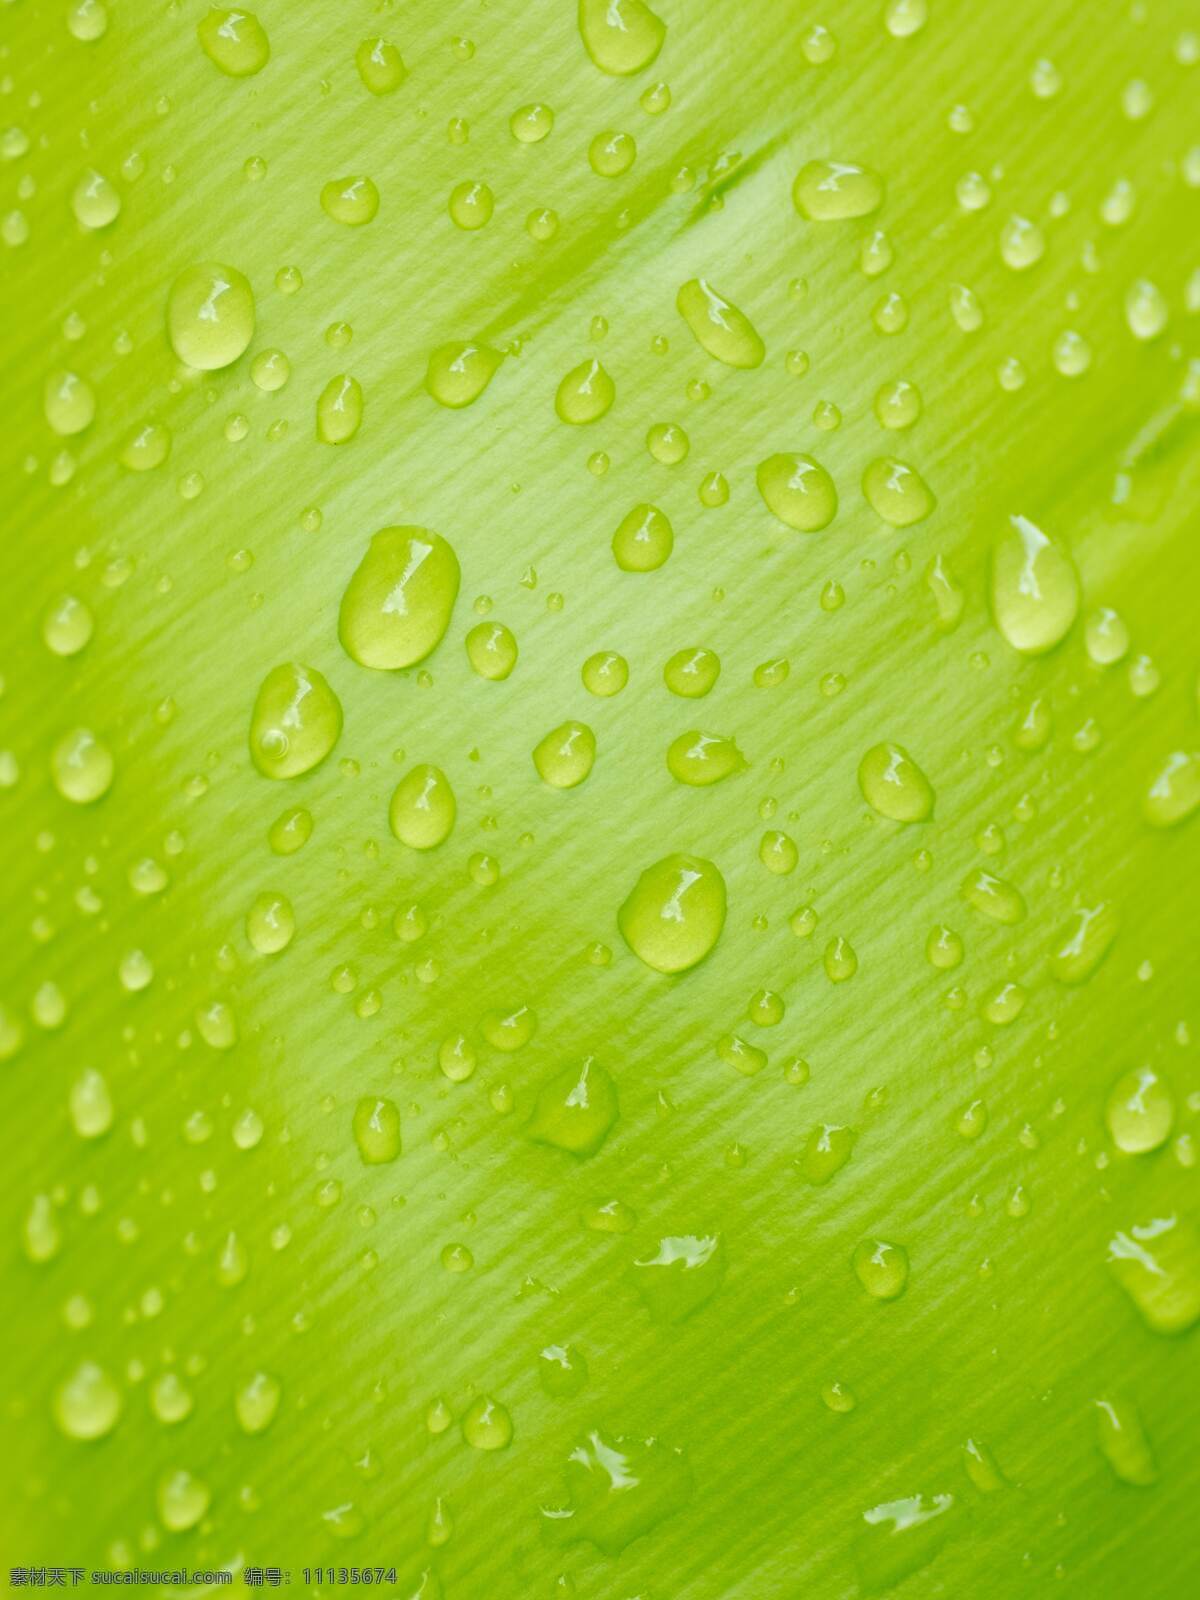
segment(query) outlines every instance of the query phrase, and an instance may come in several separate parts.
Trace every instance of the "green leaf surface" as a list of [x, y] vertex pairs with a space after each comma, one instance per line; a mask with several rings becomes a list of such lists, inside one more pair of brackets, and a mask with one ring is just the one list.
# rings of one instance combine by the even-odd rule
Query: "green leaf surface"
[[[203, 3], [0, 4], [4, 536], [0, 628], [0, 1092], [9, 1153], [0, 1227], [0, 1562], [164, 1571], [282, 1566], [305, 1593], [304, 1566], [394, 1567], [404, 1600], [840, 1600], [849, 1596], [1175, 1600], [1195, 1590], [1200, 1283], [1196, 1154], [1200, 425], [1200, 7], [1175, 2], [662, 0], [582, 7], [628, 28], [589, 53], [568, 0], [267, 0], [219, 36]], [[171, 346], [167, 298], [182, 272], [215, 261], [245, 275], [256, 320], [238, 359], [196, 371]], [[409, 592], [418, 620], [397, 645], [395, 606], [358, 627], [345, 591], [383, 528], [443, 536]], [[837, 221], [802, 216], [792, 187], [814, 161], [862, 164], [883, 182], [877, 209]], [[283, 780], [250, 732], [276, 722], [293, 662], [329, 704]], [[703, 698], [671, 692], [663, 668], [705, 647], [721, 670]], [[655, 863], [715, 872], [666, 923]], [[1034, 573], [1051, 615], [1019, 590], [1027, 526], [1053, 541]], [[762, 464], [799, 454], [825, 469], [800, 492]], [[191, 322], [193, 360], [228, 355], [221, 324]], [[515, 136], [514, 112], [553, 108], [540, 142]], [[985, 871], [1019, 891], [995, 920], [996, 892], [963, 893]], [[697, 279], [736, 309], [695, 321]]]

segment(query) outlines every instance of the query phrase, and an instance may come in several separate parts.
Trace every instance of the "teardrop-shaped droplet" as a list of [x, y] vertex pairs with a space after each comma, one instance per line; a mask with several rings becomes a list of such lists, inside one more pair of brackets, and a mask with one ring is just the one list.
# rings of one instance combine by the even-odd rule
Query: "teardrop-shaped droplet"
[[772, 455], [760, 463], [756, 470], [756, 482], [763, 501], [771, 512], [788, 527], [796, 531], [815, 532], [827, 527], [836, 514], [838, 503], [835, 486], [828, 472], [809, 455], [788, 452]]
[[898, 1298], [905, 1289], [909, 1271], [907, 1254], [903, 1247], [877, 1239], [864, 1239], [854, 1250], [852, 1261], [854, 1270], [862, 1285], [873, 1298], [888, 1300]]
[[439, 846], [450, 834], [456, 818], [456, 801], [448, 780], [442, 770], [430, 764], [422, 764], [413, 768], [399, 783], [393, 793], [389, 809], [389, 825], [394, 836], [402, 843], [414, 849], [429, 850]]
[[361, 424], [364, 407], [363, 391], [355, 378], [345, 374], [339, 374], [330, 380], [319, 396], [316, 409], [316, 430], [318, 439], [326, 444], [338, 445], [346, 443], [354, 437]]
[[267, 778], [282, 779], [297, 777], [320, 764], [335, 746], [342, 728], [342, 709], [338, 698], [322, 674], [312, 668], [295, 663], [283, 663], [271, 670], [260, 685], [251, 716], [249, 736], [250, 755], [258, 771]]
[[1006, 925], [1014, 925], [1026, 916], [1026, 904], [1020, 892], [1014, 885], [980, 868], [966, 876], [961, 885], [961, 893], [966, 902], [990, 920]]
[[471, 405], [484, 392], [504, 358], [501, 353], [485, 345], [471, 342], [453, 342], [436, 347], [429, 356], [424, 382], [428, 393], [444, 407], [458, 409]]
[[188, 267], [176, 277], [170, 289], [167, 307], [167, 332], [176, 355], [186, 366], [205, 371], [222, 369], [237, 360], [249, 346], [255, 329], [255, 302], [249, 282], [239, 270], [218, 263], [202, 263]]
[[56, 789], [63, 798], [77, 805], [88, 805], [102, 798], [111, 787], [115, 770], [114, 758], [107, 744], [88, 728], [76, 727], [62, 736], [53, 747], [50, 758], [51, 775]]
[[562, 421], [576, 426], [591, 423], [604, 416], [613, 404], [616, 392], [613, 380], [598, 360], [590, 359], [581, 363], [566, 374], [559, 384], [555, 399], [555, 410]]
[[438, 534], [418, 526], [387, 527], [373, 536], [367, 551], [346, 587], [339, 613], [339, 638], [348, 655], [359, 664], [379, 670], [399, 670], [426, 658], [441, 640], [449, 624], [460, 581], [460, 567], [452, 547]]
[[936, 508], [936, 498], [916, 469], [895, 458], [883, 457], [875, 460], [865, 470], [862, 482], [864, 496], [877, 515], [892, 526], [907, 527], [923, 520]]
[[1049, 964], [1052, 976], [1062, 984], [1079, 984], [1085, 982], [1103, 961], [1119, 930], [1119, 919], [1115, 908], [1110, 902], [1100, 902], [1093, 907], [1081, 906], [1075, 909], [1052, 943]]
[[344, 226], [357, 227], [370, 223], [378, 212], [380, 201], [379, 190], [371, 178], [365, 175], [354, 175], [328, 181], [320, 191], [320, 205], [330, 219]]
[[1106, 1103], [1105, 1119], [1114, 1144], [1126, 1154], [1144, 1154], [1160, 1148], [1170, 1136], [1175, 1116], [1175, 1101], [1169, 1085], [1152, 1067], [1142, 1066], [1124, 1073], [1113, 1086]]
[[893, 743], [885, 742], [872, 747], [862, 757], [858, 770], [859, 785], [865, 799], [880, 815], [902, 823], [924, 821], [933, 814], [934, 792], [925, 774], [903, 748]]
[[765, 346], [747, 316], [724, 297], [705, 279], [692, 279], [682, 285], [677, 293], [676, 307], [702, 348], [715, 359], [734, 368], [749, 369], [759, 367], [765, 358]]
[[407, 78], [407, 68], [397, 47], [380, 36], [363, 41], [358, 47], [355, 59], [361, 81], [371, 94], [380, 97], [394, 92]]
[[628, 947], [648, 966], [661, 973], [678, 973], [695, 966], [713, 950], [723, 928], [726, 909], [726, 886], [721, 872], [710, 860], [684, 854], [666, 855], [643, 872], [618, 912], [618, 927]]
[[1008, 517], [1009, 526], [993, 546], [990, 579], [991, 606], [996, 625], [1010, 645], [1025, 654], [1039, 654], [1055, 647], [1068, 632], [1076, 617], [1080, 601], [1079, 578], [1070, 556], [1029, 519], [1019, 514]]

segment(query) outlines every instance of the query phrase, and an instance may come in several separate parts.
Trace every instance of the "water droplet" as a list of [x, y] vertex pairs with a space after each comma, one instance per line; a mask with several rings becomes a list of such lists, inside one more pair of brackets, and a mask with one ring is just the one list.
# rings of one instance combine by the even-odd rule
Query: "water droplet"
[[1109, 1242], [1107, 1262], [1115, 1278], [1130, 1297], [1149, 1328], [1162, 1334], [1182, 1333], [1200, 1319], [1200, 1238], [1190, 1224], [1173, 1214], [1130, 1226], [1128, 1231], [1118, 1231]]
[[936, 505], [935, 497], [918, 472], [907, 464], [894, 458], [884, 457], [875, 460], [864, 470], [862, 486], [864, 496], [877, 515], [892, 526], [906, 527], [921, 521], [930, 515]]
[[379, 670], [399, 670], [424, 660], [440, 642], [449, 624], [460, 581], [460, 568], [454, 550], [441, 535], [417, 526], [393, 526], [377, 532], [344, 591], [339, 614], [339, 638], [348, 655], [361, 665]]
[[464, 181], [456, 186], [451, 192], [448, 203], [448, 210], [451, 220], [460, 228], [466, 231], [476, 231], [486, 226], [494, 213], [494, 198], [491, 188], [485, 183], [474, 181]]
[[106, 794], [113, 780], [115, 765], [111, 750], [90, 730], [79, 726], [64, 734], [53, 747], [50, 759], [51, 774], [56, 788], [62, 797], [76, 804], [91, 804]]
[[877, 391], [874, 402], [875, 414], [881, 425], [889, 430], [901, 430], [912, 426], [920, 417], [922, 406], [920, 392], [914, 384], [903, 379], [885, 384]]
[[294, 912], [288, 900], [280, 893], [264, 892], [257, 896], [247, 912], [246, 923], [247, 939], [254, 950], [263, 955], [277, 954], [287, 948], [294, 936], [296, 927]]
[[763, 342], [745, 314], [722, 296], [706, 279], [692, 279], [681, 285], [675, 305], [701, 347], [713, 358], [733, 368], [750, 369], [758, 367], [766, 357]]
[[208, 371], [222, 369], [237, 360], [249, 346], [255, 330], [255, 302], [249, 282], [237, 269], [215, 263], [202, 263], [188, 267], [176, 277], [170, 289], [167, 306], [167, 330], [171, 345], [180, 361], [194, 369]]
[[584, 425], [595, 421], [606, 414], [614, 402], [616, 390], [612, 378], [596, 359], [587, 359], [567, 373], [558, 386], [555, 399], [555, 410], [561, 420], [572, 425]]
[[910, 37], [922, 29], [928, 20], [928, 0], [887, 0], [884, 12], [884, 24], [887, 31], [893, 38], [902, 39]]
[[588, 156], [590, 166], [597, 175], [609, 178], [621, 176], [631, 168], [636, 158], [636, 143], [632, 135], [622, 131], [605, 130], [594, 137], [589, 145]]
[[408, 76], [407, 69], [398, 48], [381, 37], [364, 40], [358, 47], [355, 59], [361, 81], [371, 94], [378, 96], [390, 94], [400, 87]]
[[1079, 579], [1070, 555], [1023, 515], [1011, 515], [1008, 528], [993, 546], [990, 581], [991, 607], [998, 629], [1014, 648], [1026, 654], [1038, 654], [1053, 648], [1066, 635], [1076, 618], [1080, 601]]
[[457, 812], [455, 797], [445, 774], [437, 766], [423, 764], [413, 767], [394, 789], [389, 808], [389, 823], [392, 833], [398, 841], [413, 849], [430, 850], [442, 844], [453, 829]]
[[596, 744], [594, 733], [587, 725], [576, 721], [567, 721], [546, 735], [534, 748], [532, 756], [536, 770], [544, 782], [555, 788], [566, 789], [576, 787], [590, 775], [595, 758]]
[[1161, 828], [1173, 826], [1185, 820], [1200, 806], [1200, 752], [1177, 751], [1168, 755], [1157, 770], [1143, 797], [1142, 810], [1145, 820], [1153, 826]]
[[548, 1144], [582, 1157], [593, 1155], [600, 1148], [618, 1116], [618, 1100], [616, 1084], [606, 1069], [589, 1056], [579, 1067], [567, 1067], [544, 1084], [538, 1094], [528, 1128], [529, 1136], [537, 1142]]
[[1145, 279], [1138, 279], [1132, 283], [1126, 294], [1124, 305], [1126, 321], [1132, 334], [1140, 341], [1149, 342], [1160, 336], [1167, 326], [1169, 311], [1165, 296], [1155, 284]]
[[1135, 1408], [1128, 1400], [1112, 1397], [1094, 1400], [1098, 1445], [1117, 1478], [1125, 1483], [1137, 1486], [1149, 1486], [1157, 1480], [1157, 1473], [1150, 1445]]
[[320, 191], [320, 207], [330, 219], [341, 225], [355, 227], [369, 224], [377, 214], [380, 202], [379, 190], [370, 177], [358, 175], [329, 180]]
[[617, 565], [624, 572], [651, 572], [663, 566], [671, 554], [674, 543], [673, 529], [669, 519], [658, 507], [641, 502], [628, 512], [612, 536], [612, 552]]
[[670, 974], [686, 971], [704, 959], [715, 946], [725, 922], [726, 888], [722, 874], [710, 860], [678, 853], [663, 858], [643, 872], [618, 912], [618, 923], [623, 939], [635, 955], [654, 971]]
[[700, 698], [708, 694], [714, 686], [720, 674], [720, 662], [715, 653], [703, 647], [693, 647], [678, 651], [670, 657], [664, 667], [664, 681], [671, 692], [683, 698]]
[[792, 196], [795, 208], [802, 217], [812, 221], [841, 220], [858, 218], [874, 213], [882, 204], [884, 193], [883, 179], [874, 170], [858, 164], [826, 160], [813, 160], [803, 165], [794, 182]]
[[353, 1137], [363, 1162], [366, 1166], [394, 1162], [401, 1153], [401, 1127], [399, 1109], [391, 1099], [369, 1096], [358, 1100], [353, 1116]]
[[94, 169], [88, 169], [79, 180], [72, 193], [72, 209], [77, 220], [81, 226], [90, 230], [99, 230], [109, 226], [118, 217], [122, 204], [120, 194], [108, 178]]
[[1022, 920], [1026, 914], [1025, 901], [1019, 890], [1012, 884], [980, 868], [966, 875], [961, 886], [961, 894], [965, 901], [988, 919], [1004, 925], [1013, 925]]
[[44, 614], [42, 624], [42, 638], [52, 653], [63, 658], [76, 655], [90, 642], [94, 628], [94, 619], [91, 611], [85, 602], [70, 594], [63, 594], [54, 601]]
[[666, 759], [668, 770], [681, 783], [695, 787], [702, 787], [717, 783], [743, 769], [747, 765], [734, 740], [726, 736], [706, 734], [696, 730], [689, 730], [676, 738], [668, 747]]
[[195, 1527], [208, 1511], [211, 1501], [211, 1493], [208, 1485], [184, 1467], [167, 1471], [158, 1481], [156, 1500], [160, 1521], [169, 1532], [180, 1533]]
[[828, 472], [810, 456], [796, 453], [778, 453], [761, 462], [756, 469], [756, 481], [760, 494], [769, 510], [788, 527], [796, 531], [815, 532], [827, 527], [837, 513], [838, 502], [835, 486]]
[[1170, 1088], [1158, 1073], [1147, 1065], [1129, 1070], [1119, 1078], [1111, 1090], [1106, 1104], [1105, 1117], [1110, 1135], [1117, 1148], [1128, 1154], [1144, 1154], [1160, 1148], [1169, 1138], [1174, 1123], [1175, 1103]]
[[1013, 271], [1027, 270], [1041, 259], [1045, 250], [1045, 241], [1041, 230], [1035, 222], [1013, 213], [1003, 225], [999, 238], [999, 248], [1002, 261]]
[[881, 816], [903, 823], [922, 821], [933, 815], [934, 792], [926, 776], [902, 747], [889, 742], [875, 745], [864, 754], [858, 768], [858, 783], [865, 799]]
[[652, 63], [658, 54], [666, 35], [666, 26], [643, 0], [579, 0], [578, 21], [580, 34], [587, 53], [596, 66], [610, 75], [633, 75]]
[[938, 1552], [950, 1531], [949, 1520], [956, 1504], [951, 1494], [930, 1495], [915, 1495], [879, 1504], [864, 1512], [857, 1532], [855, 1552], [862, 1589], [873, 1592], [891, 1590], [906, 1578], [929, 1564]]
[[685, 459], [689, 451], [690, 442], [686, 433], [679, 425], [672, 423], [656, 423], [648, 430], [646, 442], [650, 455], [661, 464], [669, 466], [677, 465]]
[[587, 1384], [588, 1366], [582, 1351], [571, 1345], [552, 1344], [542, 1349], [538, 1361], [538, 1373], [542, 1388], [552, 1398], [571, 1398]]
[[516, 638], [507, 626], [498, 622], [485, 622], [478, 624], [467, 633], [465, 644], [469, 663], [478, 676], [489, 681], [503, 681], [513, 672], [518, 658], [518, 648]]
[[424, 382], [428, 393], [443, 406], [458, 409], [472, 404], [485, 390], [504, 359], [501, 353], [487, 346], [470, 342], [453, 342], [437, 347], [429, 356]]
[[864, 1239], [855, 1248], [852, 1259], [853, 1268], [864, 1289], [875, 1298], [885, 1300], [895, 1299], [903, 1293], [907, 1283], [909, 1268], [907, 1254], [902, 1247], [877, 1239]]
[[461, 1425], [463, 1436], [467, 1444], [478, 1450], [488, 1452], [504, 1449], [510, 1444], [513, 1436], [513, 1425], [509, 1412], [501, 1403], [487, 1396], [479, 1396], [467, 1409], [463, 1416]]
[[622, 691], [628, 682], [629, 668], [625, 658], [611, 651], [600, 651], [587, 658], [581, 667], [581, 677], [584, 687], [592, 694], [600, 698], [608, 698]]
[[56, 370], [46, 378], [43, 393], [44, 413], [47, 421], [56, 434], [66, 437], [73, 436], [86, 430], [94, 420], [96, 409], [95, 393], [90, 384], [78, 374], [65, 370]]
[[838, 935], [827, 946], [823, 954], [823, 966], [829, 980], [835, 984], [847, 981], [855, 975], [858, 969], [858, 957], [848, 940]]
[[81, 1138], [92, 1139], [102, 1136], [110, 1130], [114, 1119], [114, 1105], [109, 1087], [103, 1076], [95, 1068], [86, 1068], [74, 1081], [69, 1092], [68, 1103], [71, 1120], [76, 1132]]
[[281, 856], [287, 856], [295, 853], [306, 844], [313, 830], [313, 818], [305, 808], [292, 808], [281, 814], [271, 826], [268, 832], [268, 843], [274, 853]]
[[824, 1185], [849, 1161], [857, 1136], [854, 1129], [846, 1126], [821, 1124], [810, 1132], [798, 1163], [801, 1174], [811, 1184]]
[[1114, 906], [1108, 902], [1100, 902], [1091, 907], [1081, 906], [1073, 910], [1065, 926], [1061, 928], [1052, 943], [1049, 964], [1051, 975], [1062, 984], [1079, 984], [1085, 982], [1103, 961], [1119, 930], [1119, 918]]
[[761, 838], [758, 851], [760, 862], [774, 875], [786, 875], [794, 871], [799, 859], [799, 852], [795, 842], [787, 833], [776, 830], [768, 830]]
[[243, 10], [212, 8], [197, 26], [197, 34], [204, 53], [223, 74], [237, 78], [255, 75], [265, 67], [270, 57], [270, 48], [267, 35], [255, 14]]
[[678, 1323], [695, 1313], [715, 1295], [725, 1276], [726, 1253], [720, 1236], [679, 1235], [660, 1238], [654, 1255], [634, 1260], [631, 1266], [632, 1278], [651, 1315], [659, 1322]]
[[121, 1395], [116, 1383], [104, 1368], [88, 1359], [80, 1363], [55, 1391], [53, 1406], [55, 1420], [62, 1432], [70, 1438], [80, 1440], [95, 1440], [110, 1432], [119, 1418], [122, 1406]]
[[330, 379], [318, 398], [316, 408], [316, 437], [322, 442], [333, 445], [341, 445], [352, 439], [358, 431], [362, 421], [364, 405], [363, 391], [357, 380], [347, 374], [340, 374]]
[[258, 690], [250, 720], [249, 747], [253, 764], [263, 776], [275, 779], [294, 778], [313, 769], [329, 755], [340, 735], [342, 724], [341, 703], [324, 677], [317, 670], [294, 663], [284, 663], [269, 671]]
[[279, 1406], [282, 1390], [279, 1380], [270, 1374], [259, 1370], [237, 1389], [234, 1399], [235, 1413], [240, 1427], [248, 1434], [257, 1434], [267, 1430], [274, 1418]]

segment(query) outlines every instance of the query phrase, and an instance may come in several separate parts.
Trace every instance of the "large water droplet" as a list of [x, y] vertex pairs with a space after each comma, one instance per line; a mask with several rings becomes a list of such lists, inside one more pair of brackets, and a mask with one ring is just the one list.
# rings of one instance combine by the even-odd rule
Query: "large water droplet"
[[708, 734], [690, 729], [676, 738], [668, 747], [666, 759], [668, 770], [679, 782], [694, 787], [705, 787], [719, 782], [744, 769], [747, 763], [732, 737]]
[[187, 366], [204, 371], [222, 369], [237, 360], [249, 346], [255, 330], [255, 302], [249, 282], [239, 270], [216, 263], [201, 263], [187, 268], [176, 277], [170, 289], [167, 306], [167, 332], [176, 356]]
[[197, 34], [204, 53], [226, 75], [239, 78], [255, 75], [263, 69], [269, 60], [270, 48], [267, 35], [259, 20], [253, 13], [239, 9], [212, 8], [198, 23]]
[[1008, 529], [998, 539], [992, 550], [990, 585], [992, 612], [1000, 632], [1015, 649], [1027, 654], [1038, 654], [1053, 648], [1066, 634], [1077, 616], [1080, 600], [1080, 583], [1071, 557], [1030, 520], [1020, 514], [1010, 516]]
[[1107, 1262], [1116, 1280], [1129, 1295], [1149, 1328], [1163, 1334], [1181, 1333], [1200, 1320], [1200, 1239], [1192, 1225], [1173, 1213], [1117, 1232], [1109, 1242]]
[[745, 314], [721, 295], [706, 279], [692, 279], [681, 285], [676, 298], [677, 308], [702, 348], [715, 359], [734, 368], [749, 369], [759, 367], [766, 356], [763, 342]]
[[339, 613], [339, 638], [347, 653], [359, 664], [380, 670], [399, 670], [421, 661], [434, 650], [448, 627], [460, 580], [460, 567], [453, 549], [441, 535], [417, 526], [388, 527], [373, 535], [367, 551], [346, 587]]
[[537, 1096], [528, 1131], [531, 1138], [580, 1156], [590, 1156], [599, 1149], [618, 1116], [618, 1100], [616, 1084], [605, 1068], [589, 1056], [579, 1067], [567, 1067], [544, 1084]]
[[329, 755], [341, 733], [342, 711], [338, 698], [322, 674], [312, 668], [295, 663], [284, 663], [272, 669], [265, 677], [257, 694], [250, 720], [249, 747], [253, 764], [263, 776], [275, 779], [294, 778], [315, 768]]
[[720, 871], [711, 861], [683, 854], [666, 856], [644, 871], [618, 912], [618, 924], [623, 938], [635, 955], [655, 971], [668, 974], [686, 971], [705, 958], [715, 946], [725, 922], [726, 886]]
[[1169, 1137], [1174, 1123], [1175, 1103], [1171, 1090], [1162, 1077], [1150, 1066], [1141, 1066], [1124, 1073], [1112, 1087], [1106, 1105], [1105, 1116], [1110, 1135], [1118, 1149], [1128, 1154], [1144, 1154], [1160, 1148]]
[[413, 849], [426, 850], [436, 848], [449, 836], [456, 818], [456, 801], [448, 779], [438, 767], [426, 763], [414, 767], [399, 783], [393, 793], [389, 809], [389, 825], [396, 839]]
[[828, 472], [809, 455], [788, 452], [772, 455], [760, 463], [755, 471], [758, 490], [769, 510], [788, 527], [796, 531], [815, 532], [827, 527], [836, 514], [838, 503], [835, 486]]
[[428, 393], [444, 407], [458, 409], [471, 405], [484, 392], [504, 358], [502, 354], [487, 345], [457, 341], [438, 346], [429, 356], [424, 382]]
[[658, 54], [666, 35], [667, 27], [643, 0], [579, 0], [578, 23], [580, 34], [587, 53], [596, 66], [610, 75], [632, 75], [650, 65]]
[[917, 470], [896, 458], [884, 457], [875, 460], [864, 470], [862, 486], [864, 496], [877, 515], [892, 526], [907, 527], [923, 520], [936, 508], [936, 498]]
[[907, 823], [925, 820], [933, 814], [934, 792], [926, 776], [904, 749], [898, 745], [888, 742], [875, 745], [864, 754], [858, 768], [858, 781], [864, 798], [881, 815], [895, 821]]
[[874, 170], [858, 164], [826, 160], [812, 160], [802, 167], [793, 184], [792, 197], [797, 212], [805, 219], [819, 221], [857, 218], [872, 214], [882, 203], [884, 192], [883, 180]]

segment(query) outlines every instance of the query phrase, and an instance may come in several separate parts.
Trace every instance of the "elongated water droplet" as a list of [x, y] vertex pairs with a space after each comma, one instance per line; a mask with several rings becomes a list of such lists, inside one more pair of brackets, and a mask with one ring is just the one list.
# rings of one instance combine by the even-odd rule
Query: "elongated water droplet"
[[828, 1182], [850, 1159], [857, 1136], [852, 1127], [822, 1123], [811, 1131], [798, 1162], [801, 1175], [811, 1184], [822, 1185]]
[[1160, 1148], [1169, 1138], [1174, 1123], [1175, 1103], [1170, 1088], [1159, 1074], [1150, 1066], [1142, 1066], [1124, 1073], [1114, 1085], [1107, 1100], [1105, 1115], [1110, 1135], [1117, 1148], [1128, 1154], [1144, 1154]]
[[270, 670], [258, 690], [250, 720], [249, 745], [252, 762], [263, 776], [275, 779], [294, 778], [313, 769], [327, 757], [339, 738], [342, 726], [341, 703], [323, 675], [312, 668], [295, 663], [284, 663]]
[[666, 758], [668, 770], [680, 782], [693, 787], [703, 787], [717, 783], [743, 769], [747, 765], [734, 740], [726, 736], [706, 734], [697, 730], [690, 730], [677, 737], [668, 748]]
[[1049, 964], [1051, 975], [1061, 984], [1078, 984], [1085, 982], [1103, 961], [1119, 930], [1119, 918], [1114, 906], [1108, 902], [1101, 902], [1092, 907], [1082, 906], [1075, 909], [1052, 943]]
[[858, 783], [865, 799], [881, 815], [895, 821], [907, 823], [925, 820], [933, 814], [934, 792], [926, 776], [904, 749], [898, 745], [889, 742], [875, 745], [864, 754], [858, 767]]
[[681, 285], [676, 298], [677, 308], [702, 348], [715, 359], [733, 368], [750, 369], [760, 366], [766, 354], [763, 342], [745, 314], [723, 296], [706, 279], [692, 279]]
[[398, 670], [418, 663], [432, 652], [447, 630], [460, 584], [460, 567], [453, 549], [441, 535], [417, 526], [394, 526], [377, 532], [346, 587], [339, 613], [339, 638], [348, 655], [361, 665], [379, 670]]
[[684, 854], [667, 855], [643, 872], [618, 912], [618, 927], [629, 949], [652, 970], [668, 974], [686, 971], [704, 959], [715, 946], [725, 922], [726, 888], [722, 874], [711, 861]]
[[413, 849], [430, 850], [442, 844], [453, 829], [457, 810], [454, 794], [444, 773], [437, 766], [422, 764], [411, 769], [394, 789], [389, 808], [389, 826], [397, 840]]
[[1019, 514], [1008, 517], [1009, 526], [993, 546], [990, 581], [991, 608], [997, 627], [1011, 646], [1025, 654], [1038, 654], [1053, 648], [1067, 634], [1078, 612], [1081, 592], [1078, 577], [1070, 556], [1029, 519]]
[[1149, 1486], [1157, 1480], [1157, 1471], [1150, 1445], [1135, 1408], [1128, 1400], [1114, 1396], [1094, 1400], [1098, 1445], [1117, 1478], [1125, 1483], [1137, 1486]]
[[704, 1235], [689, 1234], [661, 1237], [654, 1253], [634, 1260], [630, 1270], [634, 1282], [652, 1316], [660, 1322], [678, 1323], [691, 1316], [710, 1300], [720, 1287], [726, 1273], [726, 1252], [720, 1234]]
[[1141, 1223], [1135, 1223], [1126, 1231], [1118, 1231], [1109, 1242], [1107, 1261], [1113, 1276], [1128, 1294], [1149, 1328], [1163, 1334], [1183, 1333], [1200, 1319], [1200, 1238], [1191, 1224], [1173, 1213]]
[[364, 405], [363, 392], [357, 379], [345, 374], [339, 374], [331, 379], [322, 391], [316, 404], [316, 433], [319, 441], [333, 445], [341, 445], [352, 439], [358, 431], [362, 421]]
[[863, 165], [829, 160], [813, 160], [803, 166], [794, 181], [792, 195], [795, 208], [801, 216], [814, 221], [841, 220], [863, 217], [876, 211], [882, 203], [884, 192], [883, 180], [875, 171]]
[[399, 1109], [391, 1099], [369, 1096], [359, 1100], [354, 1112], [352, 1128], [354, 1140], [364, 1165], [386, 1164], [395, 1161], [401, 1152], [401, 1126]]
[[918, 1494], [881, 1503], [864, 1512], [855, 1540], [855, 1556], [862, 1588], [868, 1592], [891, 1591], [905, 1579], [928, 1565], [938, 1553], [951, 1531], [956, 1502], [952, 1494]]

